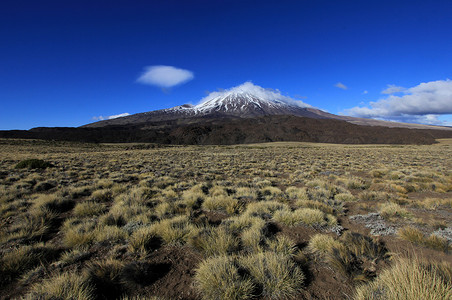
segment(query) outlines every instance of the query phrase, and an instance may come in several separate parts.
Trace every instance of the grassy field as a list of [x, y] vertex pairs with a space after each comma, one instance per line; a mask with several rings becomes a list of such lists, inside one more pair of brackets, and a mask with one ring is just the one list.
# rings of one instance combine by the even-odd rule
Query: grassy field
[[426, 146], [313, 144], [309, 143], [280, 143], [226, 146], [165, 146], [141, 144], [97, 144], [20, 140], [0, 140], [0, 298], [47, 299], [452, 299], [452, 140], [440, 140], [437, 144]]

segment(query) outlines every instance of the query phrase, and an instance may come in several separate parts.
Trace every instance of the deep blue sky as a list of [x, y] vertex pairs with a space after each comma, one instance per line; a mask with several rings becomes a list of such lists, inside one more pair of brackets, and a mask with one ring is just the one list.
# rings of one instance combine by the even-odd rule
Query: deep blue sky
[[[302, 1], [192, 0], [139, 1], [1, 0], [0, 6], [0, 129], [27, 129], [38, 126], [78, 126], [92, 122], [94, 117], [143, 112], [188, 103], [196, 103], [210, 91], [232, 87], [248, 81], [265, 88], [279, 89], [283, 95], [293, 97], [330, 112], [408, 121], [452, 122], [452, 81], [448, 81], [452, 76], [452, 1], [383, 1], [328, 1], [316, 0]], [[194, 78], [182, 84], [167, 88], [139, 83], [137, 79], [147, 67], [157, 65], [171, 66], [193, 72]], [[381, 94], [391, 84], [404, 92], [393, 94]], [[385, 100], [371, 107], [368, 102]], [[400, 100], [409, 104], [399, 108]], [[335, 87], [340, 82], [348, 89]], [[356, 106], [367, 107], [366, 112]]]

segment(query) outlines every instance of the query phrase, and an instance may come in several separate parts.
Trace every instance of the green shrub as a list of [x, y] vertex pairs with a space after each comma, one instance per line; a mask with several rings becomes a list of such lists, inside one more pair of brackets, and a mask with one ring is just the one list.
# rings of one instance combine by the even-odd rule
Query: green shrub
[[53, 166], [52, 164], [43, 160], [37, 159], [27, 159], [22, 161], [21, 161], [14, 167], [17, 169], [45, 169]]

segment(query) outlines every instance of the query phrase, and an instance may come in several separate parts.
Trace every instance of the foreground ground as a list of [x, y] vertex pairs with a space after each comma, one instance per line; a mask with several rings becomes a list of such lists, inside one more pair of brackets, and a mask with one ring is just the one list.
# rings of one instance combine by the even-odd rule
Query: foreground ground
[[[103, 145], [0, 139], [0, 298], [153, 299], [396, 299], [402, 293], [421, 299], [447, 299], [451, 297], [452, 261], [452, 140], [442, 140], [437, 144], [426, 146], [356, 146], [298, 143], [279, 143], [233, 146], [209, 146], [163, 147], [139, 144]], [[46, 168], [16, 168], [17, 163], [31, 158], [41, 159], [53, 165]]]

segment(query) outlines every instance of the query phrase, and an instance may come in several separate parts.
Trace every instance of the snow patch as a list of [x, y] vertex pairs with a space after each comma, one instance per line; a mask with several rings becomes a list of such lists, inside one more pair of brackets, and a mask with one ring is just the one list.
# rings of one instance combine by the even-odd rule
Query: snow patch
[[226, 99], [239, 98], [248, 100], [248, 101], [256, 104], [261, 108], [261, 101], [271, 105], [280, 104], [286, 104], [291, 106], [295, 106], [303, 108], [312, 107], [312, 106], [301, 101], [282, 95], [279, 90], [268, 89], [255, 85], [251, 82], [246, 82], [240, 85], [223, 91], [213, 92], [201, 100], [199, 104], [193, 108], [203, 110], [215, 106], [220, 102], [224, 102]]

